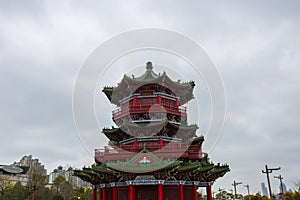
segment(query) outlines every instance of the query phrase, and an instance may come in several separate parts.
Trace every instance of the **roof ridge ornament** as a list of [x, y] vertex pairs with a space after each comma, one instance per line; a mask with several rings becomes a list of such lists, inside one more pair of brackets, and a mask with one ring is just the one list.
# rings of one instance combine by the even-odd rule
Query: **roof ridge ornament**
[[152, 61], [151, 63], [150, 61], [146, 63], [146, 69], [149, 71], [153, 69]]

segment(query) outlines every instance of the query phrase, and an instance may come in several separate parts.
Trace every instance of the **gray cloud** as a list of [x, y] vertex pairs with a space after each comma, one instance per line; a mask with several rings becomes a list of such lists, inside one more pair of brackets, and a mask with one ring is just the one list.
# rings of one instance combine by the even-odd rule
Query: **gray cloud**
[[[204, 47], [222, 74], [227, 94], [228, 106], [227, 121], [220, 141], [211, 154], [212, 161], [230, 164], [232, 171], [216, 183], [215, 188], [221, 187], [229, 189], [233, 180], [238, 180], [251, 185], [253, 193], [261, 189], [259, 185], [265, 178], [261, 171], [266, 163], [273, 167], [282, 166], [281, 172], [289, 187], [293, 187], [291, 181], [299, 177], [297, 171], [300, 161], [296, 154], [299, 150], [299, 126], [300, 112], [298, 104], [300, 96], [299, 76], [300, 72], [299, 1], [248, 1], [204, 2], [192, 1], [185, 3], [178, 1], [166, 1], [156, 4], [151, 1], [111, 2], [94, 1], [84, 4], [80, 1], [70, 1], [62, 3], [58, 1], [45, 2], [35, 1], [20, 2], [0, 1], [0, 89], [1, 93], [0, 104], [0, 130], [1, 138], [0, 145], [5, 151], [0, 152], [1, 162], [10, 163], [21, 158], [24, 154], [30, 154], [41, 159], [50, 170], [59, 165], [67, 164], [78, 168], [84, 165], [90, 165], [93, 161], [89, 154], [83, 148], [76, 134], [72, 116], [72, 94], [73, 84], [81, 64], [96, 46], [117, 33], [143, 27], [154, 27], [171, 29], [187, 35]], [[110, 107], [104, 95], [100, 94], [95, 99], [104, 101], [96, 104], [101, 123], [111, 126]], [[99, 133], [89, 132], [82, 137], [89, 147], [104, 146], [108, 141]], [[120, 74], [100, 80], [101, 87], [107, 83], [114, 85], [120, 81], [121, 75], [131, 68], [120, 68]], [[202, 111], [203, 123], [199, 127], [207, 127], [209, 111], [209, 103], [205, 99]], [[153, 54], [158, 63], [173, 63], [168, 60]], [[195, 80], [198, 87], [204, 88], [202, 80]], [[274, 190], [278, 190], [277, 180], [272, 180]], [[137, 59], [134, 63], [142, 64], [145, 62]], [[245, 188], [238, 188], [241, 192], [246, 193]], [[132, 62], [124, 60], [127, 67]]]

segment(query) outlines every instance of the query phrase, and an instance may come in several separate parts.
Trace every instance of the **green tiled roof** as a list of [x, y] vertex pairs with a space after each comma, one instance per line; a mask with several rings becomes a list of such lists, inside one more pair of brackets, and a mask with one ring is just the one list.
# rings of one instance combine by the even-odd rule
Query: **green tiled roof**
[[154, 73], [152, 69], [153, 69], [152, 63], [150, 62], [148, 62], [147, 65], [146, 69], [147, 69], [145, 73], [139, 77], [135, 78], [133, 77], [132, 79], [136, 81], [145, 82], [151, 81], [156, 79], [160, 76], [158, 75], [155, 73]]
[[[175, 167], [179, 165], [179, 161], [178, 161], [174, 159], [163, 159], [159, 158], [150, 152], [145, 148], [144, 149], [136, 155], [130, 159], [126, 161], [108, 162], [106, 164], [108, 167], [116, 170], [128, 172], [139, 173], [143, 173], [151, 171], [156, 171], [162, 169], [167, 169]], [[143, 156], [144, 155], [145, 155], [155, 161], [152, 163], [136, 163], [136, 160]]]

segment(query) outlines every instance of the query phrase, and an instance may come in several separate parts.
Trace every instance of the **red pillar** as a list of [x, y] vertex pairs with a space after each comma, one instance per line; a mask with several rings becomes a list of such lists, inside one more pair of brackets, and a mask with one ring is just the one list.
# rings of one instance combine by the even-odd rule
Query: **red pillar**
[[182, 184], [179, 184], [179, 200], [184, 200], [184, 189]]
[[135, 96], [133, 99], [133, 106], [136, 106], [137, 104], [137, 98]]
[[157, 96], [157, 104], [161, 104], [161, 96]]
[[135, 139], [134, 141], [133, 145], [134, 149], [135, 153], [136, 152], [138, 148], [138, 143]]
[[129, 187], [129, 200], [134, 200], [134, 186], [130, 184]]
[[163, 200], [163, 185], [162, 184], [158, 184], [158, 200]]
[[193, 194], [194, 200], [198, 200], [198, 196], [197, 189], [198, 188], [197, 185], [193, 185]]
[[162, 139], [159, 139], [159, 149], [162, 149], [163, 147], [163, 143]]
[[137, 188], [133, 187], [133, 199], [136, 200], [136, 189]]
[[113, 193], [112, 198], [113, 200], [117, 200], [117, 190], [116, 186], [114, 186], [112, 187]]
[[180, 106], [179, 105], [179, 101], [177, 99], [176, 101], [176, 107]]
[[101, 200], [102, 200], [102, 189], [99, 189], [98, 195], [98, 199]]
[[93, 189], [92, 200], [97, 200], [97, 188], [95, 186]]
[[207, 186], [206, 188], [207, 200], [213, 200], [212, 193], [212, 186]]
[[106, 187], [105, 187], [103, 188], [102, 189], [102, 193], [101, 191], [102, 195], [102, 200], [106, 200]]

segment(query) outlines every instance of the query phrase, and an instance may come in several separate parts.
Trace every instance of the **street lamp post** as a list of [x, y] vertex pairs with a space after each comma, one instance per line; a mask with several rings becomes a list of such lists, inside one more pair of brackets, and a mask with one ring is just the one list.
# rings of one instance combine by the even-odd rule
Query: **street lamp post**
[[242, 182], [236, 182], [235, 179], [232, 185], [233, 187], [234, 185], [234, 194], [236, 200], [237, 198], [237, 193], [236, 186], [240, 184], [242, 184]]
[[262, 173], [266, 173], [267, 175], [268, 186], [270, 198], [272, 200], [272, 194], [271, 187], [270, 183], [269, 174], [273, 172], [272, 171], [276, 170], [280, 170], [281, 168], [280, 167], [276, 168], [268, 168], [267, 164], [266, 166], [265, 164], [265, 171], [262, 170]]

